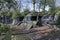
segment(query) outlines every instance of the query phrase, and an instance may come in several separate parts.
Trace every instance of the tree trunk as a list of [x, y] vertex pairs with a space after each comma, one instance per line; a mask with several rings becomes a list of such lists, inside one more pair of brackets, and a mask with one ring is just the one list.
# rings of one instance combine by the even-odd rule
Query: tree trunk
[[44, 12], [45, 14], [45, 12], [46, 0], [45, 0], [44, 9], [43, 8]]
[[40, 11], [40, 5], [39, 7], [39, 13]]
[[37, 14], [37, 23], [39, 19], [39, 14]]
[[35, 4], [33, 4], [33, 10], [35, 13]]

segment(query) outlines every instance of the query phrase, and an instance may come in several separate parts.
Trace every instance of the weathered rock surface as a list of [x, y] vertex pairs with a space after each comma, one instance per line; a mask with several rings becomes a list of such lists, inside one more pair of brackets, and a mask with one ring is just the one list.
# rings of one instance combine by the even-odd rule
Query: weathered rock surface
[[50, 32], [55, 30], [52, 28], [51, 27], [53, 26], [47, 25], [45, 26], [40, 27], [36, 28], [33, 28], [29, 30], [31, 32], [28, 34], [28, 38], [29, 37], [33, 40], [41, 39], [41, 38], [46, 36], [49, 35]]
[[[20, 35], [23, 34], [29, 37], [31, 40], [60, 40], [59, 38], [60, 38], [60, 35], [56, 35], [56, 34], [60, 34], [60, 32], [57, 33], [57, 32], [55, 32], [54, 27], [50, 25], [45, 25], [40, 27], [32, 28], [33, 29], [25, 30], [23, 29], [23, 30], [21, 30], [21, 27], [16, 27], [16, 30], [13, 30], [13, 32], [12, 32], [13, 34], [18, 34], [19, 35], [20, 34]], [[22, 28], [26, 26], [24, 26], [22, 25], [23, 27]], [[24, 31], [23, 30], [24, 30]], [[58, 38], [58, 39], [57, 39]]]

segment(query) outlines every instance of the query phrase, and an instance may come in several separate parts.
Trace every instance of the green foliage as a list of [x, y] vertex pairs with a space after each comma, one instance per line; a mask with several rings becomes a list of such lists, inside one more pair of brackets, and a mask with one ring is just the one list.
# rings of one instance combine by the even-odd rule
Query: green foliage
[[50, 7], [55, 5], [55, 0], [40, 0], [40, 3], [39, 4], [43, 6], [43, 5], [47, 5], [45, 6], [49, 5]]
[[11, 31], [10, 29], [8, 32], [7, 30], [4, 40], [11, 40], [11, 34], [12, 36]]
[[17, 10], [11, 12], [12, 16], [12, 20], [13, 19], [20, 15], [23, 15], [24, 12], [22, 13]]
[[17, 12], [15, 11], [13, 11], [12, 14], [12, 19], [13, 19], [17, 16]]
[[0, 11], [0, 17], [2, 15], [2, 11]]
[[45, 0], [40, 0], [40, 5], [45, 5], [45, 3], [46, 5]]
[[60, 11], [60, 6], [56, 7], [55, 8], [56, 13]]
[[[17, 9], [17, 5], [16, 7], [17, 4], [17, 1], [15, 0], [0, 0], [0, 16], [4, 14], [5, 15], [10, 15], [11, 13], [10, 14], [11, 10], [9, 9], [13, 8], [16, 12]], [[17, 13], [15, 12], [11, 12], [15, 14], [11, 14], [13, 15], [12, 18], [14, 18], [15, 17]], [[4, 7], [4, 5], [5, 5], [5, 6]], [[3, 10], [2, 11], [2, 9], [3, 9]]]
[[39, 4], [40, 8], [44, 10], [43, 12], [45, 13], [45, 7], [48, 6], [50, 7], [49, 12], [49, 14], [54, 14], [55, 12], [55, 0], [40, 0]]
[[2, 32], [6, 32], [10, 30], [9, 26], [8, 26], [4, 24], [0, 24], [0, 31]]
[[30, 13], [29, 9], [26, 8], [22, 13], [21, 11], [21, 15], [25, 16], [26, 15]]
[[[0, 0], [0, 10], [5, 7], [6, 9], [7, 7], [10, 11], [10, 9], [12, 6], [15, 10], [16, 8], [17, 3], [16, 0]], [[5, 3], [6, 7], [4, 5]], [[7, 4], [6, 5], [6, 3], [7, 3]]]
[[11, 40], [11, 34], [12, 36], [11, 32], [10, 27], [5, 24], [0, 24], [0, 33], [5, 32], [3, 33], [7, 33], [6, 34], [4, 38], [4, 40]]
[[60, 14], [57, 21], [57, 24], [60, 25]]

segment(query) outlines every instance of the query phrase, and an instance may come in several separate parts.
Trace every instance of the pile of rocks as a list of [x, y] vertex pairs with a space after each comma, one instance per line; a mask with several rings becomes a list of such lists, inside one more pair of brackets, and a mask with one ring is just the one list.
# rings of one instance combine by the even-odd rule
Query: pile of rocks
[[46, 36], [50, 34], [49, 33], [52, 31], [54, 31], [54, 27], [53, 29], [51, 25], [45, 25], [45, 26], [34, 28], [33, 28], [29, 30], [30, 32], [29, 31], [28, 37], [32, 38], [30, 39], [33, 40], [39, 40], [37, 39], [42, 40], [40, 39]]

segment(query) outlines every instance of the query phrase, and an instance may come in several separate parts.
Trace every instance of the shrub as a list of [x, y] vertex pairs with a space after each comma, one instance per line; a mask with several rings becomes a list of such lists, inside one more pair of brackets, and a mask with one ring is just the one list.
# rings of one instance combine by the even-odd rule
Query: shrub
[[0, 32], [6, 32], [10, 30], [9, 26], [8, 26], [5, 24], [0, 24]]

